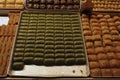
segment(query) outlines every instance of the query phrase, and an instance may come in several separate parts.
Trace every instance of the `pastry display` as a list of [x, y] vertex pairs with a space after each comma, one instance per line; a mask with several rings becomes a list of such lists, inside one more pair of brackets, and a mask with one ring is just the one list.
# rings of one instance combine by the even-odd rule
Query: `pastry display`
[[[57, 10], [55, 9], [64, 10], [79, 10], [80, 8], [80, 0], [39, 0], [41, 1], [37, 0], [31, 0], [33, 1], [29, 0], [26, 0], [26, 7], [29, 9], [50, 9]], [[38, 7], [35, 6], [40, 6]], [[39, 3], [40, 3], [40, 4], [39, 5]]]
[[1, 0], [0, 3], [0, 8], [3, 9], [3, 8], [6, 9], [23, 9], [24, 8], [24, 4], [23, 6], [25, 0]]
[[116, 15], [104, 14], [93, 14], [88, 17], [88, 15], [84, 14], [82, 14], [82, 22], [83, 32], [85, 40], [86, 47], [89, 63], [90, 68], [91, 76], [96, 77], [106, 77], [115, 76], [115, 77], [120, 75], [119, 72], [120, 74], [120, 61], [119, 63], [120, 58], [119, 55], [120, 57], [119, 51], [120, 53], [120, 39], [119, 34], [120, 36], [119, 29], [119, 25], [120, 17]]
[[[13, 55], [12, 69], [15, 70], [23, 70], [25, 65], [30, 65], [43, 66], [41, 65], [48, 66], [58, 66], [62, 65], [66, 66], [77, 65], [82, 65], [86, 64], [85, 52], [83, 40], [81, 32], [81, 29], [78, 17], [80, 16], [74, 13], [68, 13], [70, 14], [64, 13], [24, 13], [26, 12], [22, 13], [22, 14], [19, 27], [14, 50]], [[40, 17], [42, 19], [36, 18], [39, 16], [44, 16], [44, 18], [47, 20], [44, 20]], [[94, 45], [88, 42], [88, 47], [90, 47]], [[52, 4], [53, 0], [48, 0], [48, 3]], [[36, 21], [40, 22], [38, 26], [35, 25], [37, 25]], [[54, 19], [51, 19], [51, 17], [54, 17]], [[70, 1], [69, 4], [71, 1], [71, 0], [67, 0]], [[32, 22], [29, 24], [27, 23]], [[60, 20], [62, 19], [63, 21]], [[35, 15], [39, 15], [37, 16]], [[54, 25], [53, 23], [54, 21]], [[29, 15], [31, 16], [28, 16]], [[27, 18], [28, 17], [30, 18]], [[74, 21], [75, 20], [77, 21]], [[64, 24], [61, 24], [62, 23]], [[55, 27], [52, 27], [53, 26]]]

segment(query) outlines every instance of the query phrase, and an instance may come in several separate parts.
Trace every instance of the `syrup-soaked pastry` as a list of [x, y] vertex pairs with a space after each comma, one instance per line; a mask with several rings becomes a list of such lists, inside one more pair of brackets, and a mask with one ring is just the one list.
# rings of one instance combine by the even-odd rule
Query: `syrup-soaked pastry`
[[86, 48], [92, 48], [94, 46], [93, 43], [94, 42], [86, 42]]
[[107, 55], [108, 59], [116, 59], [117, 58], [115, 54], [116, 53], [111, 52], [107, 52]]
[[94, 41], [94, 46], [97, 47], [102, 47], [102, 42], [100, 41]]
[[120, 45], [118, 46], [115, 47], [115, 52], [120, 52]]
[[14, 62], [12, 66], [12, 69], [15, 70], [23, 70], [24, 66], [24, 62]]
[[120, 61], [120, 52], [118, 52], [116, 53], [117, 59], [119, 59]]
[[[85, 23], [83, 22], [88, 22], [89, 21], [88, 18], [82, 18], [82, 22]], [[84, 16], [83, 15], [83, 17], [84, 17]]]
[[33, 5], [29, 3], [30, 4], [27, 4], [28, 9], [29, 8], [32, 8], [33, 6]]
[[98, 21], [102, 22], [106, 22], [106, 19], [104, 18], [102, 18]]
[[114, 16], [113, 19], [115, 21], [120, 20], [120, 17], [118, 16]]
[[103, 39], [103, 45], [106, 46], [111, 46], [112, 45], [112, 41], [109, 39]]
[[103, 26], [107, 26], [107, 23], [105, 22], [101, 22], [100, 25]]
[[78, 5], [74, 5], [74, 9], [80, 9], [80, 6]]
[[83, 33], [85, 36], [89, 36], [93, 34], [92, 33], [91, 30], [84, 30]]
[[115, 59], [113, 59], [109, 61], [111, 69], [112, 68], [119, 68], [120, 64], [119, 65], [119, 60]]
[[85, 40], [88, 41], [93, 41], [93, 39], [94, 41], [93, 36], [85, 36]]
[[95, 54], [95, 52], [94, 48], [88, 48], [87, 50], [87, 54]]
[[53, 5], [47, 5], [47, 9], [53, 9]]
[[41, 8], [39, 9], [45, 9], [47, 7], [43, 4], [42, 3], [39, 7]]
[[49, 4], [53, 3], [53, 0], [47, 0], [48, 5]]
[[80, 4], [80, 0], [73, 0], [75, 4]]
[[89, 25], [94, 26], [99, 26], [99, 24], [97, 23], [92, 23]]
[[99, 60], [99, 64], [101, 68], [109, 68], [110, 66], [108, 60]]
[[90, 23], [97, 23], [99, 21], [96, 19], [90, 19]]
[[54, 0], [54, 4], [60, 4], [60, 0]]
[[90, 30], [90, 27], [88, 26], [82, 26], [83, 28], [83, 30]]
[[112, 27], [110, 26], [115, 26], [114, 22], [108, 23], [109, 26]]
[[120, 21], [116, 21], [115, 24], [117, 26], [119, 26], [120, 25]]
[[97, 54], [97, 59], [99, 60], [103, 60], [107, 59], [107, 55], [104, 53], [101, 53]]
[[67, 4], [73, 4], [73, 0], [67, 0]]
[[101, 35], [95, 35], [93, 37], [95, 42], [96, 41], [101, 41], [102, 37], [101, 39]]
[[61, 9], [67, 9], [67, 6], [65, 5], [61, 5]]
[[[113, 47], [111, 46], [105, 46], [104, 50], [105, 48], [105, 52], [112, 52], [113, 51]], [[110, 45], [111, 45], [111, 44], [110, 43]]]
[[101, 26], [101, 29], [104, 30], [108, 30], [109, 29], [108, 26]]
[[103, 18], [104, 16], [105, 15], [99, 14], [98, 13], [97, 18]]
[[27, 0], [28, 3], [30, 3], [34, 0]]
[[73, 5], [68, 5], [67, 8], [69, 10], [73, 9]]
[[117, 30], [117, 28], [113, 26], [109, 27], [110, 32], [112, 30]]
[[87, 18], [87, 15], [86, 14], [82, 14], [82, 19], [85, 18]]
[[113, 35], [112, 38], [113, 41], [120, 41], [120, 36], [116, 35]]
[[98, 35], [102, 34], [102, 32], [97, 30], [94, 30], [93, 33], [93, 35]]
[[103, 31], [102, 29], [102, 34], [110, 34], [110, 31], [106, 29], [104, 29]]
[[60, 9], [60, 6], [59, 5], [55, 5], [54, 8], [55, 9]]
[[101, 69], [102, 76], [112, 76], [112, 72], [111, 69]]
[[120, 74], [120, 69], [118, 68], [114, 68], [116, 69], [112, 69], [113, 76], [118, 76], [119, 78]]
[[90, 69], [99, 68], [99, 63], [96, 61], [93, 61], [89, 62]]
[[100, 53], [104, 53], [104, 48], [102, 47], [97, 47], [96, 49], [95, 47], [95, 52], [96, 54]]
[[103, 34], [103, 39], [110, 39], [111, 41], [112, 37], [110, 34], [105, 34], [104, 36]]
[[92, 76], [101, 76], [101, 70], [98, 68], [94, 68], [96, 69], [91, 69], [90, 72]]
[[66, 0], [61, 0], [61, 4], [65, 4], [66, 2]]
[[40, 0], [40, 4], [41, 2], [42, 4], [46, 2], [46, 0]]
[[38, 9], [39, 8], [39, 4], [34, 4], [33, 7], [34, 8]]
[[103, 18], [109, 19], [111, 16], [108, 14], [107, 14], [103, 16], [105, 17]]
[[87, 22], [83, 22], [82, 25], [85, 26], [89, 26], [89, 23]]
[[102, 29], [99, 27], [93, 26], [92, 28], [93, 32], [94, 30], [98, 30], [98, 31]]
[[113, 22], [115, 21], [111, 18], [107, 19], [108, 22], [111, 23], [109, 22]]
[[116, 30], [111, 30], [110, 34], [111, 33], [113, 35], [119, 35], [119, 32]]
[[89, 62], [90, 61], [96, 61], [97, 60], [97, 56], [95, 55], [88, 55]]
[[33, 0], [33, 2], [39, 2], [39, 0]]

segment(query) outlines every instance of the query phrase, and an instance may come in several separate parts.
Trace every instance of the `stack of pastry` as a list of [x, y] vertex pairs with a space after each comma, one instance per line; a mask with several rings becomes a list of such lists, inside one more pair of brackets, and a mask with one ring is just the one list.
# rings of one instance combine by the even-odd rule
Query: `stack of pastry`
[[8, 25], [17, 25], [19, 21], [20, 15], [20, 13], [16, 12], [11, 12], [7, 15], [9, 16], [9, 20]]
[[23, 6], [24, 0], [0, 0], [0, 8], [9, 9], [23, 9]]
[[120, 17], [118, 16], [112, 16], [108, 14], [104, 15], [100, 14], [96, 15], [91, 15], [90, 20], [87, 15], [83, 14], [82, 17], [82, 23], [84, 36], [86, 43], [87, 52], [89, 61], [91, 75], [94, 76], [120, 76], [120, 56], [119, 58], [120, 54], [120, 38], [119, 33], [120, 29], [119, 25], [120, 27]]
[[119, 11], [120, 10], [120, 6], [119, 3], [120, 5], [120, 0], [93, 0], [91, 1], [95, 4], [94, 5], [93, 11]]

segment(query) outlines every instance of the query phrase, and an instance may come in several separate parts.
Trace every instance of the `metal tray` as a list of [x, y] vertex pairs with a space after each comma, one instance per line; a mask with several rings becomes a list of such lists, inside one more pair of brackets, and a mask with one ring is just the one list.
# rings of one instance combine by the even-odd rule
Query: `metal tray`
[[[13, 48], [11, 58], [11, 63], [9, 67], [9, 76], [13, 76], [22, 77], [20, 76], [25, 77], [88, 77], [90, 72], [89, 71], [89, 66], [87, 57], [86, 53], [86, 49], [84, 47], [85, 51], [86, 58], [87, 60], [86, 65], [69, 66], [56, 66], [50, 67], [52, 66], [48, 67], [50, 66], [43, 66], [29, 65], [25, 65], [24, 70], [20, 71], [15, 71], [11, 69], [12, 61], [13, 54], [14, 48]], [[27, 11], [25, 12], [32, 13], [43, 13], [41, 12], [36, 12], [32, 11], [32, 12]], [[15, 46], [16, 37], [14, 43], [13, 47], [16, 47]], [[17, 29], [17, 33], [19, 28], [19, 26]], [[23, 11], [21, 14], [22, 16]], [[84, 45], [85, 47], [85, 42]], [[68, 13], [67, 11], [66, 13]], [[17, 37], [17, 34], [16, 35]]]
[[31, 10], [29, 11], [33, 10], [38, 11], [36, 10], [43, 11], [59, 11], [57, 12], [61, 11], [65, 11], [68, 12], [66, 11], [70, 12], [68, 11], [72, 12], [70, 11], [75, 12], [79, 12], [81, 8], [82, 2], [81, 0], [80, 1], [79, 6], [80, 4], [80, 9], [73, 9], [69, 10], [65, 9], [61, 10], [63, 9], [40, 9], [28, 8], [27, 5], [27, 0], [25, 0], [25, 2], [24, 6], [26, 10]]

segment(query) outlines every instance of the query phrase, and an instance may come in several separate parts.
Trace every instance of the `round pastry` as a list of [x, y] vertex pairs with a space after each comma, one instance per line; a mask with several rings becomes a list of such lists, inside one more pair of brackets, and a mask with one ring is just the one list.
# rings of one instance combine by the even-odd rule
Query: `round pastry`
[[120, 36], [116, 35], [113, 35], [112, 38], [113, 41], [120, 41]]
[[98, 61], [99, 60], [103, 60], [107, 59], [107, 55], [103, 53], [99, 53], [97, 56]]
[[28, 4], [29, 3], [33, 2], [33, 0], [27, 0]]
[[82, 18], [82, 21], [83, 23], [86, 22], [90, 21], [86, 18]]
[[[113, 47], [111, 46], [105, 46], [105, 52], [112, 52], [113, 51]], [[111, 45], [111, 44], [110, 43], [110, 45]]]
[[117, 29], [119, 30], [120, 33], [120, 25], [118, 27], [117, 25]]
[[97, 23], [92, 23], [89, 25], [94, 26], [99, 26], [99, 24]]
[[92, 48], [93, 47], [93, 43], [91, 42], [86, 42], [86, 48]]
[[96, 19], [97, 17], [97, 16], [92, 14], [91, 17], [91, 19]]
[[52, 4], [53, 2], [53, 0], [47, 0], [48, 5], [49, 4]]
[[118, 41], [114, 41], [114, 39], [112, 43], [114, 44], [112, 44], [114, 48], [115, 47], [120, 45], [120, 42]]
[[94, 47], [102, 47], [102, 42], [100, 41], [94, 41]]
[[38, 9], [39, 8], [39, 4], [35, 4], [34, 3], [33, 8]]
[[88, 55], [89, 62], [90, 61], [97, 61], [97, 56], [95, 55]]
[[99, 68], [95, 68], [97, 69], [91, 69], [90, 72], [92, 76], [101, 76], [101, 72]]
[[88, 56], [90, 54], [95, 54], [95, 52], [94, 48], [88, 48], [87, 51]]
[[115, 47], [115, 52], [120, 52], [120, 45], [118, 46]]
[[114, 22], [112, 22], [108, 23], [109, 26], [112, 27], [110, 26], [115, 26]]
[[102, 47], [97, 47], [96, 49], [95, 47], [95, 52], [96, 54], [100, 53], [104, 53], [104, 48]]
[[120, 69], [112, 69], [113, 76], [118, 76], [119, 78], [120, 74]]
[[108, 60], [99, 60], [99, 64], [101, 68], [108, 68], [110, 66]]
[[93, 61], [89, 62], [90, 69], [99, 68], [99, 63], [96, 61]]
[[39, 3], [39, 0], [32, 0], [34, 1], [32, 2]]
[[29, 3], [27, 6], [28, 8], [32, 8], [33, 6], [33, 5]]
[[115, 59], [113, 59], [109, 61], [111, 69], [112, 68], [119, 68], [120, 64], [119, 66], [119, 60]]
[[111, 52], [107, 52], [107, 55], [108, 59], [116, 59], [116, 57], [115, 53]]
[[112, 76], [112, 72], [111, 69], [101, 69], [102, 76]]
[[91, 17], [90, 22], [91, 23], [98, 23], [98, 20], [96, 19], [92, 19]]

